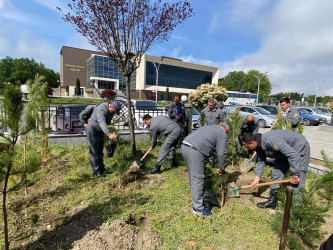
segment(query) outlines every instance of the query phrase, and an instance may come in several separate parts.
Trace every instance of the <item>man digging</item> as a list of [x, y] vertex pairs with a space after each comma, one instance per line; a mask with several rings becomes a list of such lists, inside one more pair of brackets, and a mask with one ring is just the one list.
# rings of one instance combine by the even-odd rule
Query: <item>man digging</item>
[[204, 171], [205, 163], [205, 159], [212, 156], [216, 151], [219, 164], [218, 173], [221, 175], [224, 171], [225, 167], [226, 147], [228, 138], [226, 133], [230, 129], [226, 123], [222, 123], [218, 125], [210, 125], [202, 127], [187, 136], [182, 143], [181, 150], [183, 158], [187, 167], [189, 178], [189, 182], [191, 190], [191, 196], [193, 204], [193, 213], [205, 216], [210, 216], [212, 215], [211, 211], [204, 207], [204, 183], [205, 175]]
[[[156, 145], [158, 136], [161, 135], [167, 136], [160, 150], [160, 153], [156, 163], [155, 167], [147, 172], [149, 174], [153, 174], [160, 173], [161, 166], [164, 161], [169, 154], [172, 149], [176, 146], [181, 136], [182, 132], [181, 128], [176, 121], [171, 120], [169, 117], [163, 116], [157, 116], [153, 118], [148, 114], [143, 117], [143, 121], [148, 127], [151, 132], [152, 136], [152, 143], [150, 149], [152, 150]], [[176, 161], [175, 154], [173, 154], [169, 157], [172, 157], [171, 162], [172, 162], [172, 166], [177, 167]]]
[[[262, 134], [246, 134], [241, 137], [242, 144], [248, 149], [257, 151], [258, 157], [258, 162], [255, 169], [255, 178], [251, 185], [253, 189], [259, 182], [264, 170], [266, 156], [275, 159], [272, 174], [271, 181], [275, 181], [282, 180], [290, 167], [292, 173], [290, 179], [290, 181], [294, 190], [294, 194], [295, 204], [300, 204], [296, 201], [300, 201], [302, 198], [299, 189], [300, 188], [305, 186], [306, 174], [309, 165], [310, 157], [310, 148], [309, 144], [303, 135], [297, 133], [292, 131], [282, 130], [275, 130]], [[257, 203], [258, 208], [270, 208], [275, 209], [277, 206], [277, 197], [279, 186], [279, 184], [272, 184], [270, 187], [270, 199], [266, 202]]]

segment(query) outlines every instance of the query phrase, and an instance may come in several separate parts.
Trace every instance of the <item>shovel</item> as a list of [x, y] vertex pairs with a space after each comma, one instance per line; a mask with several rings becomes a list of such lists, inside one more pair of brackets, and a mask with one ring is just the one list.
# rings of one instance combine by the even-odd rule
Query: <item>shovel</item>
[[[249, 188], [251, 188], [251, 185], [241, 186], [235, 186], [235, 184], [230, 184], [229, 186], [228, 184], [229, 197], [233, 198], [237, 198], [240, 197], [239, 192], [239, 190]], [[290, 179], [287, 180], [273, 181], [272, 182], [260, 183], [254, 186], [254, 187], [258, 187], [265, 186], [273, 184], [288, 183], [290, 182]]]
[[[256, 156], [256, 152], [255, 152], [250, 159], [245, 159], [240, 165], [240, 170], [243, 172], [247, 172], [251, 170], [255, 163], [253, 162], [252, 161], [255, 156]], [[271, 126], [269, 130], [270, 132], [273, 129], [278, 119], [277, 118]]]
[[152, 149], [150, 147], [148, 150], [143, 156], [140, 160], [141, 161], [135, 160], [137, 161], [134, 161], [130, 167], [131, 168], [140, 168], [142, 164], [142, 161], [148, 154]]

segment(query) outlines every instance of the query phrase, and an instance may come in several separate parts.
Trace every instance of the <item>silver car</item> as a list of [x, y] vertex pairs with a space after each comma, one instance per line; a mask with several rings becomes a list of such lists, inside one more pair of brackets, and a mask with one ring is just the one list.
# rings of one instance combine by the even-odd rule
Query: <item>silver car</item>
[[246, 106], [241, 106], [240, 109], [240, 116], [241, 114], [244, 118], [245, 117], [249, 114], [252, 114], [254, 117], [254, 122], [259, 125], [258, 126], [262, 128], [266, 127], [270, 127], [274, 122], [276, 118], [276, 115], [271, 114], [270, 112], [260, 107]]

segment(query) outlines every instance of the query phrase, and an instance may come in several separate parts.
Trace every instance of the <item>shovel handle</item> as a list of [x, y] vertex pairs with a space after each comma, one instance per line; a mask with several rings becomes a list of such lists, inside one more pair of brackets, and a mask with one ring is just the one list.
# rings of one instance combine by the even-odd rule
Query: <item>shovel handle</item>
[[277, 117], [271, 126], [269, 130], [270, 131], [273, 129], [278, 119]]
[[143, 156], [140, 160], [141, 161], [146, 157], [151, 150], [151, 148], [148, 149], [148, 150]]
[[[256, 187], [265, 186], [273, 184], [288, 183], [290, 182], [290, 179], [286, 180], [275, 181], [263, 183], [258, 183], [258, 184], [253, 187]], [[241, 186], [241, 189], [250, 188], [251, 188], [251, 185], [247, 185], [245, 186]]]

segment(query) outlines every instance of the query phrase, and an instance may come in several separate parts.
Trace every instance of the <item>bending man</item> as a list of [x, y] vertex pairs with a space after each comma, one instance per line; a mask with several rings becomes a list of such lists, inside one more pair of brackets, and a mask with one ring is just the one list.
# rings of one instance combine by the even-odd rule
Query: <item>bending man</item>
[[[143, 121], [148, 127], [151, 132], [152, 136], [152, 143], [150, 149], [153, 149], [156, 145], [158, 136], [161, 135], [167, 136], [160, 150], [160, 153], [156, 163], [155, 167], [147, 172], [149, 174], [155, 174], [160, 172], [161, 166], [167, 156], [170, 152], [177, 144], [181, 136], [182, 130], [180, 126], [176, 122], [165, 116], [157, 116], [152, 118], [148, 113], [143, 117]], [[174, 158], [170, 160], [176, 165], [175, 153], [172, 155]]]
[[218, 173], [222, 174], [225, 168], [226, 146], [228, 138], [226, 134], [229, 128], [225, 122], [218, 125], [210, 125], [202, 127], [192, 133], [184, 139], [181, 148], [182, 155], [188, 170], [190, 189], [191, 187], [191, 196], [193, 204], [193, 212], [205, 216], [209, 216], [213, 214], [208, 209], [204, 207], [203, 199], [204, 193], [204, 182], [205, 176], [204, 172], [205, 162], [205, 158], [210, 157], [216, 152], [219, 164]]
[[111, 133], [109, 129], [105, 126], [111, 124], [111, 121], [114, 115], [115, 114], [119, 115], [121, 108], [121, 104], [117, 101], [111, 102], [105, 102], [95, 107], [93, 112], [86, 127], [86, 131], [88, 143], [89, 153], [89, 159], [92, 169], [93, 175], [100, 177], [105, 177], [106, 169], [103, 160], [104, 134], [107, 135], [110, 140], [116, 139], [116, 134]]
[[[306, 173], [308, 169], [310, 157], [310, 148], [309, 144], [303, 135], [297, 133], [292, 131], [282, 130], [274, 130], [263, 134], [246, 134], [241, 137], [242, 143], [247, 149], [256, 150], [258, 155], [258, 162], [255, 169], [255, 178], [251, 185], [253, 188], [259, 182], [264, 170], [266, 156], [275, 159], [272, 174], [271, 181], [275, 181], [282, 180], [290, 167], [292, 173], [290, 179], [294, 192], [294, 197], [297, 199], [302, 199], [298, 188], [305, 187]], [[279, 187], [279, 184], [272, 184], [270, 187], [270, 199], [266, 202], [257, 203], [258, 208], [271, 208], [275, 209], [277, 206], [277, 195]]]

